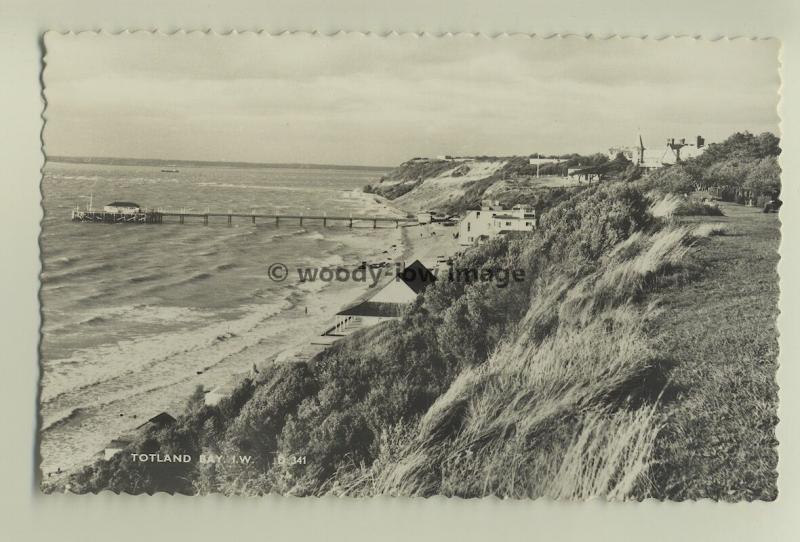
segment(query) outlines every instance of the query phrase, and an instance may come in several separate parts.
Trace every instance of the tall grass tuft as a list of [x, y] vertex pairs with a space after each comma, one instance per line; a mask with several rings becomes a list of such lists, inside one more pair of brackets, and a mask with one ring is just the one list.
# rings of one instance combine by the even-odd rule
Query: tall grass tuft
[[[652, 215], [657, 218], [668, 218], [674, 215], [682, 203], [682, 198], [675, 194], [669, 193], [654, 201], [651, 205], [649, 210]], [[655, 198], [656, 194], [651, 192], [650, 196]]]
[[650, 193], [651, 197], [656, 200], [651, 204], [649, 211], [655, 218], [670, 218], [674, 216], [723, 216], [724, 214], [717, 204], [700, 200], [695, 197], [682, 197], [673, 193], [669, 193], [657, 199], [655, 193]]
[[554, 498], [583, 500], [600, 495], [616, 500], [624, 500], [644, 489], [642, 473], [646, 472], [657, 432], [661, 425], [656, 416], [656, 405], [634, 411], [623, 411], [612, 414], [594, 412], [587, 414], [582, 429], [566, 450], [555, 475], [547, 480], [548, 484], [543, 493]]

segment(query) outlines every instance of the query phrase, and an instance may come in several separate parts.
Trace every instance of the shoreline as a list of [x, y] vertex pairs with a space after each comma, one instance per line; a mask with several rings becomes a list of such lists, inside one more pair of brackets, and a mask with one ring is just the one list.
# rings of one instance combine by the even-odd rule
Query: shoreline
[[[207, 396], [215, 390], [226, 390], [222, 395], [227, 395], [242, 379], [275, 363], [306, 361], [335, 342], [318, 340], [335, 321], [337, 312], [369, 292], [371, 287], [368, 283], [325, 283], [317, 287], [312, 281], [307, 288], [301, 287], [289, 306], [266, 318], [254, 328], [234, 337], [235, 342], [244, 344], [240, 349], [229, 354], [212, 366], [187, 374], [180, 380], [167, 386], [173, 399], [165, 402], [163, 390], [158, 391], [162, 399], [154, 402], [175, 417], [181, 415], [192, 388], [201, 385]], [[391, 232], [380, 228], [357, 237], [348, 237], [347, 252], [358, 254], [363, 261], [374, 262], [385, 261], [410, 263], [417, 258], [427, 264], [438, 255], [451, 256], [458, 246], [452, 237], [454, 229], [432, 224], [424, 225], [402, 226]], [[55, 483], [97, 459], [101, 449], [93, 455], [66, 465], [58, 465], [61, 461], [48, 462], [42, 457], [40, 467], [42, 484]], [[371, 194], [351, 190], [347, 197], [363, 197], [366, 205], [397, 216], [406, 216], [406, 212]], [[150, 392], [146, 391], [121, 400], [121, 404], [143, 404], [153, 399], [143, 400]], [[124, 416], [137, 425], [159, 412], [148, 410], [148, 414], [138, 417], [129, 410]], [[339, 235], [350, 235], [349, 232], [333, 230], [331, 241], [336, 242]], [[289, 343], [279, 344], [288, 336], [295, 337]], [[340, 266], [348, 267], [354, 263], [350, 259]], [[125, 434], [126, 430], [120, 430], [117, 435]]]
[[[206, 394], [215, 389], [233, 387], [250, 373], [276, 363], [297, 361], [304, 355], [309, 358], [323, 348], [309, 348], [335, 321], [336, 313], [370, 290], [369, 283], [326, 283], [317, 285], [312, 282], [298, 288], [285, 307], [262, 319], [254, 327], [221, 340], [220, 345], [227, 353], [210, 365], [184, 369], [183, 377], [162, 387], [158, 386], [115, 399], [104, 405], [91, 405], [74, 409], [63, 422], [50, 423], [44, 429], [49, 432], [40, 442], [39, 472], [43, 484], [55, 483], [81, 468], [94, 462], [102, 452], [101, 440], [106, 442], [130, 431], [160, 411], [168, 412], [176, 417], [181, 415], [192, 389], [201, 384]], [[353, 255], [370, 262], [390, 259], [392, 263], [406, 260], [415, 254], [420, 245], [408, 232], [418, 228], [400, 227], [391, 231], [381, 228], [362, 236], [352, 236], [348, 231], [332, 229], [328, 237], [332, 243], [343, 243], [347, 261], [339, 265], [348, 267], [354, 264]], [[345, 191], [345, 197], [363, 199], [366, 206], [397, 216], [406, 216], [405, 212], [372, 195], [357, 191]], [[76, 444], [78, 448], [97, 450], [91, 455], [75, 461], [45, 452], [57, 442], [61, 445], [63, 439], [68, 449]], [[106, 417], [107, 427], [114, 427], [113, 432], [97, 431]], [[88, 443], [80, 444], [90, 434], [96, 435]], [[113, 424], [109, 414], [97, 410], [114, 411]], [[145, 404], [153, 407], [141, 410], [136, 406]], [[287, 345], [285, 337], [294, 337]]]

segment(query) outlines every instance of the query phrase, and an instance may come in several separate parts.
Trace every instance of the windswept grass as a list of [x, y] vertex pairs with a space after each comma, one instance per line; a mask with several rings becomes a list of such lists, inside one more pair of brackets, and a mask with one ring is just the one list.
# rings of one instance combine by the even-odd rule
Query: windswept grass
[[675, 194], [669, 193], [658, 199], [653, 203], [650, 209], [654, 217], [661, 218], [670, 218], [674, 216], [723, 216], [723, 212], [719, 206], [715, 203], [700, 200], [695, 197], [682, 197]]
[[649, 494], [649, 471], [654, 443], [664, 422], [656, 405], [664, 383], [653, 375], [658, 372], [658, 355], [646, 330], [658, 313], [656, 303], [642, 303], [642, 293], [657, 286], [654, 277], [672, 272], [688, 252], [697, 235], [693, 228], [672, 227], [650, 234], [638, 232], [616, 246], [604, 259], [596, 272], [571, 282], [562, 276], [542, 285], [513, 337], [501, 344], [485, 364], [466, 369], [411, 430], [404, 428], [404, 433], [412, 435], [404, 445], [388, 438], [381, 439], [382, 457], [369, 468], [339, 471], [330, 491], [340, 494], [385, 494], [415, 496], [431, 495], [576, 498], [603, 497], [614, 499], [640, 498]]

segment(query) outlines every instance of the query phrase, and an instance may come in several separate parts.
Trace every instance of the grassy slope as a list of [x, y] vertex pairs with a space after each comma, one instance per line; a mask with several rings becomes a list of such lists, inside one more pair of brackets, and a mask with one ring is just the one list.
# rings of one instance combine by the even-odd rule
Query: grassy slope
[[725, 217], [684, 217], [683, 222], [725, 222], [729, 233], [708, 239], [692, 257], [695, 276], [682, 287], [663, 290], [663, 312], [654, 329], [664, 342], [662, 351], [668, 353], [670, 389], [665, 398], [669, 420], [658, 441], [655, 453], [654, 496], [675, 499], [715, 498], [728, 500], [773, 499], [777, 496], [776, 479], [777, 454], [774, 427], [777, 422], [777, 385], [775, 379], [778, 349], [776, 320], [779, 291], [777, 269], [780, 226], [778, 216], [731, 204], [724, 206]]

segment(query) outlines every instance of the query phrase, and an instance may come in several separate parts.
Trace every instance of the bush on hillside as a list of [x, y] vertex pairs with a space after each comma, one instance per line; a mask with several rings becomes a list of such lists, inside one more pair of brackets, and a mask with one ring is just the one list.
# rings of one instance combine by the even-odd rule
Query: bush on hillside
[[544, 256], [544, 261], [551, 263], [557, 262], [561, 272], [593, 265], [609, 249], [635, 231], [643, 229], [652, 224], [652, 217], [649, 212], [650, 200], [636, 188], [623, 183], [614, 183], [594, 186], [585, 190], [551, 210], [542, 217], [533, 246], [530, 265], [537, 266]]
[[780, 152], [779, 139], [771, 133], [764, 133], [757, 136], [746, 132], [734, 134], [721, 143], [711, 143], [703, 153], [680, 164], [655, 170], [639, 182], [645, 191], [657, 190], [663, 193], [688, 194], [695, 190], [712, 189], [717, 196], [725, 200], [743, 203], [751, 201], [756, 205], [760, 205], [780, 192], [780, 170], [778, 159]]
[[751, 163], [744, 178], [743, 187], [759, 193], [767, 194], [780, 193], [781, 183], [780, 179], [781, 171], [777, 157], [771, 156], [757, 160]]
[[697, 189], [697, 180], [690, 169], [683, 165], [674, 165], [658, 169], [651, 173], [639, 183], [643, 190], [656, 190], [662, 193], [683, 194], [689, 194]]

